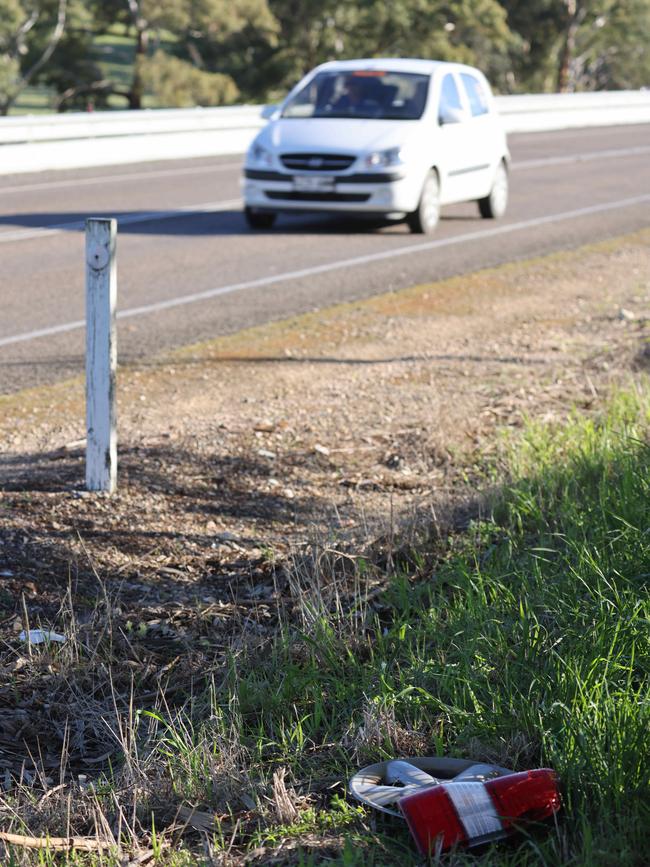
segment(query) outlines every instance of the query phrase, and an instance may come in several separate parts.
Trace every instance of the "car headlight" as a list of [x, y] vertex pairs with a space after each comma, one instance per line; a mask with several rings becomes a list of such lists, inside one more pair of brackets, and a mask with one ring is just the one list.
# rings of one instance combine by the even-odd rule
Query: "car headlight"
[[263, 166], [271, 166], [273, 161], [271, 152], [260, 144], [254, 143], [251, 147], [248, 154], [248, 162], [251, 163]]
[[403, 153], [403, 149], [399, 147], [395, 147], [385, 150], [372, 152], [367, 155], [365, 159], [365, 164], [368, 169], [377, 169], [400, 165], [404, 162]]

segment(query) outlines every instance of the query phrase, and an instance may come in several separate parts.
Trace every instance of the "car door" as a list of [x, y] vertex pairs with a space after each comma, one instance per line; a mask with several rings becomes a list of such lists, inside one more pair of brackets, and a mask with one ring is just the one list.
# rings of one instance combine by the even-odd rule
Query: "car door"
[[497, 143], [497, 131], [494, 112], [491, 105], [489, 88], [483, 77], [470, 71], [462, 71], [459, 77], [469, 111], [469, 118], [465, 127], [468, 134], [466, 149], [467, 164], [464, 178], [465, 182], [463, 191], [465, 199], [476, 199], [487, 195], [491, 188], [496, 161]]
[[455, 72], [449, 71], [442, 76], [439, 87], [437, 152], [435, 157], [441, 176], [441, 202], [446, 203], [463, 200], [468, 183], [466, 174], [473, 161], [469, 130], [471, 116], [467, 99]]

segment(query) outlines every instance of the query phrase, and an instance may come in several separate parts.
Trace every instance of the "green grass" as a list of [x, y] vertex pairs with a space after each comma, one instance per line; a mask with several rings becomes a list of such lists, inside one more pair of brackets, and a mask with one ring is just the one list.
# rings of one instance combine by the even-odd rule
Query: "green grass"
[[52, 89], [42, 85], [37, 85], [26, 88], [10, 111], [10, 115], [29, 114], [40, 114], [51, 113], [54, 93]]
[[[551, 766], [560, 774], [564, 808], [557, 821], [476, 853], [454, 852], [440, 860], [447, 865], [646, 865], [650, 814], [649, 704], [650, 458], [650, 394], [621, 393], [598, 421], [577, 416], [564, 426], [532, 426], [507, 456], [508, 477], [482, 515], [465, 530], [393, 555], [399, 566], [386, 575], [364, 560], [341, 562], [323, 555], [295, 568], [294, 609], [273, 641], [232, 650], [228, 658], [212, 665], [209, 684], [179, 711], [164, 706], [140, 714], [126, 753], [143, 779], [149, 777], [171, 805], [189, 804], [213, 815], [213, 826], [204, 836], [211, 861], [190, 834], [184, 852], [161, 850], [155, 864], [209, 864], [262, 851], [261, 863], [365, 865], [415, 865], [420, 861], [401, 821], [374, 815], [345, 798], [345, 782], [360, 765], [396, 755], [438, 754], [494, 761], [516, 769]], [[380, 596], [366, 592], [381, 578], [387, 580]], [[110, 803], [110, 780], [103, 798]]]
[[[235, 731], [240, 757], [254, 779], [268, 775], [272, 766], [286, 765], [297, 780], [348, 776], [357, 765], [423, 747], [430, 753], [497, 760], [514, 768], [552, 766], [562, 780], [564, 811], [558, 824], [517, 843], [494, 849], [479, 860], [492, 864], [646, 864], [646, 830], [649, 817], [649, 702], [650, 456], [648, 399], [623, 393], [599, 422], [575, 418], [563, 428], [533, 427], [510, 457], [511, 479], [493, 505], [492, 514], [448, 542], [443, 560], [424, 580], [396, 573], [379, 605], [368, 606], [361, 592], [342, 602], [337, 614], [327, 613], [321, 592], [304, 588], [302, 602], [313, 623], [301, 631], [289, 626], [270, 649], [231, 661], [229, 676], [210, 694], [211, 723], [184, 730], [167, 757], [179, 794], [217, 805], [218, 795], [207, 784], [206, 752], [197, 745], [223, 743]], [[382, 844], [371, 849], [350, 845], [337, 864], [417, 863], [398, 824], [380, 823]], [[456, 855], [455, 863], [474, 862], [474, 856]], [[336, 825], [337, 808], [323, 813]]]
[[131, 81], [133, 64], [135, 57], [135, 41], [133, 37], [117, 32], [99, 36], [94, 40], [93, 47], [92, 59], [100, 65], [106, 77], [116, 81], [121, 87], [127, 87]]

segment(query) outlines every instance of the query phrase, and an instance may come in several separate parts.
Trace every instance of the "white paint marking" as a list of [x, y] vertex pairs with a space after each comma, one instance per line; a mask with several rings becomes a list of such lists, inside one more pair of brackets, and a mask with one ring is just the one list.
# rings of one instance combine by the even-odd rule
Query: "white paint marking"
[[[123, 173], [115, 175], [108, 174], [101, 176], [46, 182], [5, 187], [0, 186], [0, 195], [73, 187], [101, 184], [105, 185], [115, 182], [134, 180], [146, 182], [150, 179], [226, 171], [243, 168], [243, 154], [240, 162], [234, 162], [203, 166], [143, 172]], [[642, 155], [650, 152], [650, 147], [639, 146], [630, 148], [612, 149], [587, 152], [579, 154], [513, 162], [512, 169], [526, 169], [606, 158]]]
[[558, 165], [590, 161], [601, 159], [608, 159], [621, 157], [642, 155], [650, 153], [650, 146], [637, 146], [623, 149], [615, 149], [587, 152], [586, 153], [543, 158], [514, 162], [511, 167], [512, 170], [518, 170], [542, 167], [550, 167]]
[[[546, 158], [516, 162], [511, 165], [511, 170], [521, 170], [601, 159], [645, 154], [650, 153], [650, 146], [640, 146], [629, 148], [588, 152], [581, 154]], [[169, 219], [188, 214], [223, 210], [242, 207], [242, 199], [234, 199], [226, 201], [191, 205], [165, 211], [155, 211], [117, 216], [119, 223], [125, 225]], [[18, 229], [0, 232], [0, 244], [42, 238], [72, 231], [82, 230], [86, 224], [84, 220], [27, 229]], [[110, 176], [105, 178], [83, 179], [73, 182], [61, 182], [53, 186], [79, 185], [90, 181], [95, 182], [141, 178], [139, 174]], [[175, 172], [155, 172], [147, 173], [147, 177], [158, 177], [173, 174], [191, 173], [208, 170], [212, 172], [213, 166], [205, 169], [188, 169]], [[0, 189], [0, 193], [14, 190], [47, 188], [48, 184], [34, 187]], [[216, 169], [242, 168], [240, 163], [218, 165]]]
[[[213, 212], [242, 207], [242, 200], [238, 198], [229, 200], [197, 204], [166, 211], [139, 212], [134, 214], [116, 215], [119, 226], [170, 219], [197, 213]], [[71, 222], [31, 229], [24, 229], [0, 233], [0, 243], [5, 243], [46, 237], [72, 231], [82, 230], [85, 225], [85, 219]]]
[[[499, 226], [489, 229], [465, 233], [457, 236], [404, 246], [396, 249], [370, 254], [241, 282], [133, 308], [128, 308], [117, 313], [117, 319], [125, 319], [157, 312], [245, 290], [263, 287], [352, 267], [356, 267], [394, 258], [503, 235], [556, 222], [560, 222], [633, 206], [650, 201], [650, 193], [635, 197], [581, 208]], [[84, 322], [72, 322], [0, 339], [0, 347], [41, 337], [74, 330], [83, 326]]]
[[23, 342], [42, 337], [47, 337], [80, 329], [85, 327], [85, 320], [78, 320], [36, 330], [23, 334], [0, 338], [0, 347], [20, 342]]
[[0, 187], [0, 194], [31, 192], [68, 187], [75, 187], [99, 184], [107, 185], [109, 183], [131, 180], [146, 181], [153, 178], [172, 177], [204, 173], [209, 173], [242, 168], [243, 161], [217, 164], [208, 164], [204, 166], [151, 171], [147, 171], [90, 177], [21, 185], [16, 185], [12, 187]]

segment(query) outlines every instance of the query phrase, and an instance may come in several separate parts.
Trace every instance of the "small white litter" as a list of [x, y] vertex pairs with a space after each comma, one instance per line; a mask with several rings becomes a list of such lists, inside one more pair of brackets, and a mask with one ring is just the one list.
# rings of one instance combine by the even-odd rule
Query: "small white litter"
[[25, 641], [31, 644], [38, 644], [50, 642], [54, 642], [63, 643], [67, 640], [65, 636], [49, 630], [37, 629], [32, 629], [26, 632], [25, 630], [21, 631], [19, 638], [20, 640]]

